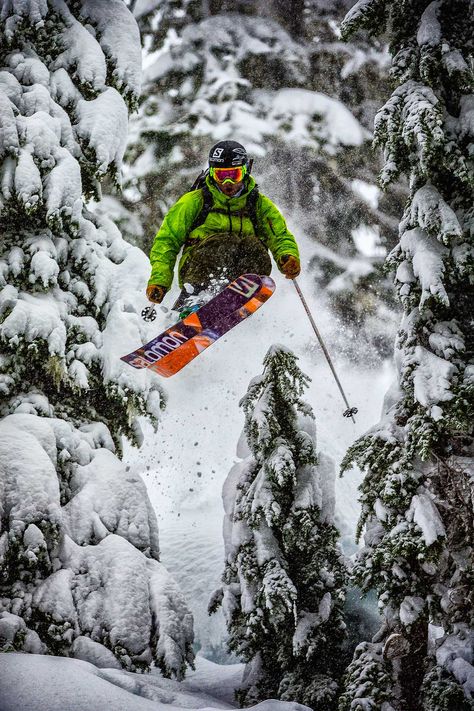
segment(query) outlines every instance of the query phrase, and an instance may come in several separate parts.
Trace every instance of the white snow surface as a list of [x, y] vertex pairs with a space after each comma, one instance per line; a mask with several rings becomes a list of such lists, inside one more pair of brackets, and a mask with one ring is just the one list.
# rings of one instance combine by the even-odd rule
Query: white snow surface
[[440, 44], [442, 37], [442, 32], [438, 16], [441, 6], [440, 0], [435, 0], [429, 4], [422, 14], [417, 34], [417, 42], [419, 46], [427, 45], [431, 47], [434, 47]]
[[[192, 709], [223, 711], [237, 707], [226, 700], [240, 681], [244, 665], [220, 667], [201, 657], [197, 658], [196, 671], [183, 683], [166, 680], [157, 672], [145, 675], [130, 673], [111, 668], [105, 669], [77, 659], [29, 654], [0, 654], [0, 689], [1, 711], [78, 711], [171, 711], [182, 711]], [[249, 708], [255, 711], [309, 711], [308, 707], [296, 703], [268, 700]]]
[[[286, 138], [301, 145], [311, 145], [319, 141], [326, 143], [333, 147], [340, 145], [349, 146], [360, 145], [369, 138], [369, 132], [365, 130], [343, 103], [325, 94], [300, 88], [288, 88], [277, 91], [269, 97], [271, 102], [270, 121], [280, 124], [290, 124], [290, 128], [286, 129], [287, 133]], [[323, 117], [317, 119], [314, 116]]]
[[129, 91], [137, 97], [140, 93], [141, 83], [141, 46], [138, 26], [132, 14], [122, 0], [109, 0], [105, 3], [101, 0], [82, 0], [81, 4], [80, 13], [82, 19], [93, 23], [97, 27], [100, 38], [99, 42], [106, 57], [113, 59], [115, 66], [113, 73], [114, 78], [119, 88], [123, 88]]
[[438, 663], [452, 673], [463, 688], [466, 697], [470, 698], [474, 698], [474, 634], [468, 626], [464, 624], [459, 624], [454, 626], [454, 632], [447, 636], [438, 648], [436, 652], [436, 658]]
[[403, 625], [410, 625], [414, 623], [425, 607], [425, 601], [423, 598], [411, 596], [406, 596], [400, 606], [400, 620]]
[[450, 237], [462, 237], [462, 230], [459, 221], [454, 211], [445, 201], [438, 190], [432, 184], [428, 183], [416, 191], [411, 202], [409, 210], [411, 222], [418, 225], [422, 230], [441, 233], [442, 240], [446, 240]]
[[448, 297], [444, 286], [443, 279], [445, 269], [444, 264], [448, 251], [438, 240], [419, 228], [405, 231], [401, 238], [400, 245], [402, 250], [412, 261], [414, 275], [418, 277], [422, 290], [420, 306], [421, 309], [427, 299], [434, 296], [445, 304], [449, 305]]
[[451, 382], [457, 371], [456, 366], [443, 358], [437, 356], [422, 346], [415, 346], [413, 357], [407, 359], [407, 364], [410, 363], [415, 366], [413, 375], [414, 393], [415, 399], [422, 405], [426, 407], [437, 403], [451, 400], [454, 396], [451, 390]]
[[133, 13], [135, 18], [139, 18], [144, 15], [158, 8], [161, 3], [161, 0], [137, 0], [134, 8]]
[[57, 7], [66, 22], [66, 27], [61, 34], [62, 45], [66, 48], [55, 60], [54, 64], [68, 70], [83, 83], [87, 83], [97, 91], [102, 90], [106, 82], [106, 64], [104, 55], [100, 46], [96, 39], [71, 13], [63, 0], [54, 0], [53, 5]]
[[101, 171], [105, 174], [109, 165], [113, 162], [119, 169], [123, 156], [127, 139], [128, 111], [123, 99], [116, 89], [108, 88], [95, 99], [89, 101], [79, 100], [77, 107], [78, 122], [77, 133], [83, 140], [88, 142], [90, 146], [95, 152]]

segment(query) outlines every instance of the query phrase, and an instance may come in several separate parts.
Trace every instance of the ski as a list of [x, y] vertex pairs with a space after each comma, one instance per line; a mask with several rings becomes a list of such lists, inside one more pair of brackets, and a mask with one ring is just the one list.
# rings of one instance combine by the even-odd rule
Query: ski
[[258, 309], [270, 298], [275, 289], [275, 283], [270, 277], [251, 274], [244, 274], [227, 286], [222, 291], [196, 311], [190, 314], [170, 327], [146, 344], [120, 359], [137, 369], [148, 368], [168, 378], [178, 372], [196, 357], [235, 326], [247, 318]]

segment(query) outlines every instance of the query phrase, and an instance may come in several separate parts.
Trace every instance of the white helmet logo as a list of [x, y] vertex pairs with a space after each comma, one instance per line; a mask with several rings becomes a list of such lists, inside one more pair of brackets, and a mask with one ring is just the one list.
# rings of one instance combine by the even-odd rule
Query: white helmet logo
[[214, 158], [220, 158], [224, 150], [223, 148], [215, 148], [215, 149], [212, 156]]
[[242, 165], [243, 162], [246, 157], [246, 150], [242, 147], [238, 147], [233, 149], [233, 153], [238, 155], [233, 157], [232, 164], [234, 166], [238, 166]]

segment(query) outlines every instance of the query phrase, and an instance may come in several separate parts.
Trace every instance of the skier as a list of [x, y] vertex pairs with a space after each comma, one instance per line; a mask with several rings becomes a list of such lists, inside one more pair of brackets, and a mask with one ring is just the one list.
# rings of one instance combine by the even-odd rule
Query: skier
[[179, 264], [178, 278], [182, 291], [172, 308], [179, 311], [182, 317], [199, 307], [203, 293], [215, 291], [244, 273], [270, 274], [272, 266], [268, 251], [270, 251], [280, 271], [289, 279], [294, 278], [301, 272], [298, 247], [280, 212], [270, 199], [260, 193], [254, 179], [250, 174], [250, 166], [246, 149], [235, 140], [218, 141], [209, 152], [209, 168], [198, 183], [199, 188], [183, 195], [169, 210], [155, 238], [150, 255], [152, 269], [146, 292], [148, 299], [155, 303], [161, 303], [173, 280], [173, 271], [178, 253], [183, 249]]

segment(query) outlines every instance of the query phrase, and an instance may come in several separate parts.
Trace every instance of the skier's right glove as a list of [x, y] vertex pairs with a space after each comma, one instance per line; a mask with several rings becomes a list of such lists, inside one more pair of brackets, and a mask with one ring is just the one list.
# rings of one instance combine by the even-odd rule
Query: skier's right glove
[[167, 288], [161, 285], [152, 285], [147, 285], [146, 294], [148, 300], [159, 304], [163, 299], [167, 291]]
[[298, 276], [300, 272], [300, 263], [299, 259], [291, 255], [283, 255], [280, 260], [280, 269], [287, 279], [292, 279]]

